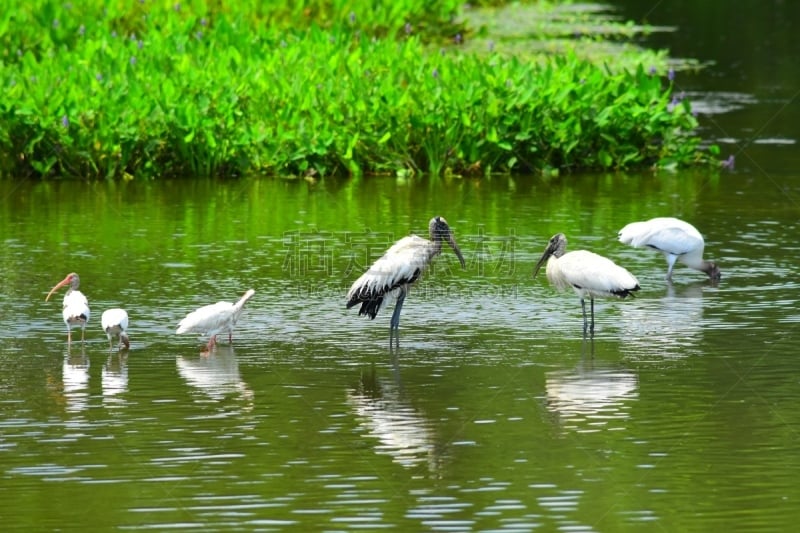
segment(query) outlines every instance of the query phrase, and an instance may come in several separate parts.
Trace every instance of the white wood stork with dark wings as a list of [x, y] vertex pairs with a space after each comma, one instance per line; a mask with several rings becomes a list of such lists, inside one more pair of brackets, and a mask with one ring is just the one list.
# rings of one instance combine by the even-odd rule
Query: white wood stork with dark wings
[[533, 274], [534, 278], [544, 263], [547, 262], [546, 273], [548, 280], [552, 286], [561, 291], [571, 287], [580, 298], [583, 314], [585, 334], [589, 325], [585, 308], [585, 297], [590, 297], [591, 313], [590, 331], [594, 332], [594, 297], [615, 297], [624, 298], [631, 295], [640, 289], [638, 281], [630, 272], [604, 257], [589, 251], [581, 250], [566, 252], [567, 240], [563, 233], [559, 233], [550, 238], [544, 253], [536, 266]]
[[63, 300], [62, 316], [68, 330], [68, 345], [71, 344], [71, 330], [75, 327], [80, 327], [82, 335], [80, 340], [84, 341], [85, 328], [90, 316], [90, 311], [87, 298], [79, 289], [80, 281], [78, 274], [73, 272], [67, 275], [64, 279], [51, 289], [46, 298], [46, 302], [54, 292], [66, 285], [70, 285], [66, 293]]
[[435, 216], [429, 223], [430, 240], [414, 235], [407, 236], [399, 240], [360, 277], [352, 285], [347, 295], [347, 309], [360, 304], [359, 316], [366, 315], [373, 320], [379, 311], [394, 301], [395, 307], [390, 323], [390, 331], [399, 329], [399, 321], [401, 310], [411, 284], [417, 281], [435, 257], [441, 253], [442, 243], [447, 242], [458, 258], [462, 267], [467, 266], [455, 239], [452, 231], [443, 217]]
[[671, 282], [674, 265], [678, 261], [692, 268], [706, 273], [713, 283], [720, 281], [721, 273], [716, 263], [703, 259], [704, 243], [703, 235], [692, 225], [679, 219], [670, 217], [658, 217], [646, 221], [630, 223], [620, 230], [618, 236], [620, 242], [639, 248], [649, 248], [661, 252], [667, 260], [668, 266], [666, 279]]
[[190, 313], [180, 321], [176, 333], [181, 334], [191, 332], [210, 336], [207, 346], [208, 352], [215, 346], [217, 335], [227, 333], [229, 337], [229, 342], [232, 342], [232, 333], [235, 325], [242, 313], [245, 304], [255, 293], [254, 289], [250, 289], [235, 303], [223, 301], [201, 307]]

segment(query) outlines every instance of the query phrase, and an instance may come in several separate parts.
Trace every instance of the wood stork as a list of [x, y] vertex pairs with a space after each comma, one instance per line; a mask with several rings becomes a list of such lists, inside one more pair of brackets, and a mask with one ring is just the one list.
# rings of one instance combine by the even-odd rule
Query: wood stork
[[591, 317], [590, 331], [594, 332], [594, 297], [614, 297], [625, 298], [640, 289], [638, 281], [630, 272], [604, 257], [592, 252], [582, 250], [566, 252], [567, 240], [563, 233], [558, 233], [551, 238], [542, 256], [536, 266], [533, 274], [534, 278], [544, 263], [547, 262], [546, 273], [549, 283], [561, 291], [570, 287], [578, 294], [582, 307], [585, 333], [588, 325], [585, 307], [585, 297], [590, 297]]
[[85, 328], [90, 316], [90, 311], [87, 299], [83, 293], [79, 291], [80, 281], [78, 274], [73, 272], [67, 275], [64, 279], [51, 289], [46, 298], [46, 302], [54, 292], [66, 285], [70, 285], [66, 293], [63, 300], [62, 316], [68, 330], [68, 345], [71, 345], [71, 330], [75, 327], [80, 326], [82, 335], [80, 340], [85, 341]]
[[390, 321], [390, 331], [399, 329], [399, 319], [401, 310], [411, 284], [417, 281], [435, 257], [441, 253], [442, 243], [446, 241], [458, 258], [463, 269], [467, 265], [455, 240], [452, 231], [443, 217], [437, 216], [430, 220], [429, 225], [430, 240], [414, 235], [407, 236], [399, 240], [360, 277], [352, 285], [347, 295], [347, 309], [361, 303], [359, 316], [365, 315], [374, 320], [378, 312], [392, 302], [396, 301], [394, 311]]
[[113, 349], [112, 339], [119, 338], [120, 344], [124, 345], [126, 350], [130, 348], [129, 338], [127, 334], [128, 324], [129, 320], [127, 312], [123, 309], [119, 308], [113, 308], [103, 312], [101, 316], [101, 324], [103, 329], [107, 335], [110, 345], [110, 350]]
[[667, 280], [671, 282], [674, 264], [679, 261], [692, 268], [706, 273], [713, 282], [719, 281], [721, 274], [719, 267], [713, 262], [703, 260], [704, 244], [704, 239], [697, 229], [687, 222], [671, 217], [658, 217], [647, 221], [630, 223], [620, 230], [618, 235], [620, 242], [639, 248], [647, 247], [662, 252], [668, 262]]
[[190, 313], [180, 321], [176, 333], [181, 334], [191, 332], [210, 336], [207, 348], [210, 352], [216, 342], [216, 335], [228, 333], [230, 342], [232, 342], [232, 334], [234, 327], [242, 312], [245, 304], [255, 293], [254, 289], [250, 289], [235, 303], [221, 301], [214, 304], [204, 306]]

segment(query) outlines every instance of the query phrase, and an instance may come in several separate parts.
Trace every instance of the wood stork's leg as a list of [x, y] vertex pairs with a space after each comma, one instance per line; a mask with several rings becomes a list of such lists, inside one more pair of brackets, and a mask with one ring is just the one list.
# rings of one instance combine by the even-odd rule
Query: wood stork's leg
[[230, 331], [229, 334], [229, 344], [232, 344], [232, 331]]
[[407, 290], [405, 287], [403, 287], [398, 297], [396, 302], [395, 307], [390, 323], [390, 328], [395, 330], [399, 329], [399, 323], [400, 313], [406, 296]]
[[669, 253], [666, 257], [668, 265], [668, 269], [666, 279], [668, 281], [672, 281], [672, 277], [673, 269], [677, 259], [677, 256]]
[[583, 319], [584, 327], [583, 326], [584, 333], [586, 333], [588, 325], [586, 312], [585, 305], [585, 300], [584, 298], [580, 298], [580, 300], [582, 308]]
[[216, 341], [216, 335], [212, 335], [207, 345], [207, 351], [211, 351], [215, 345]]
[[594, 332], [594, 328], [595, 324], [594, 319], [594, 298], [590, 296], [591, 321], [590, 330], [590, 332], [593, 337]]

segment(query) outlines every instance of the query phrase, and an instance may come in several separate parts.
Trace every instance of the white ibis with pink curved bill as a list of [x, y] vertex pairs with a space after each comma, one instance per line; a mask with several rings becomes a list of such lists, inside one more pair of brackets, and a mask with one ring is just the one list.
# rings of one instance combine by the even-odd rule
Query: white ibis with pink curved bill
[[410, 287], [417, 280], [441, 251], [443, 242], [447, 242], [460, 261], [462, 268], [466, 266], [461, 252], [455, 241], [453, 233], [444, 217], [437, 216], [429, 221], [430, 240], [414, 235], [407, 236], [401, 239], [392, 246], [360, 277], [352, 285], [347, 295], [347, 309], [360, 304], [359, 316], [365, 315], [374, 320], [378, 312], [392, 302], [396, 301], [394, 311], [390, 321], [390, 331], [399, 329], [399, 318], [402, 307]]
[[68, 331], [68, 345], [71, 344], [71, 330], [76, 327], [81, 327], [81, 340], [85, 341], [85, 327], [90, 317], [90, 311], [87, 298], [79, 289], [80, 281], [78, 274], [73, 272], [67, 275], [64, 279], [51, 289], [46, 298], [46, 302], [54, 292], [66, 285], [70, 285], [63, 299], [62, 316]]
[[124, 309], [118, 308], [113, 308], [103, 312], [101, 316], [101, 325], [109, 340], [110, 350], [113, 349], [113, 339], [119, 339], [118, 345], [124, 345], [125, 349], [130, 349], [130, 343], [127, 331], [129, 320], [128, 314]]
[[611, 297], [626, 298], [640, 289], [638, 281], [632, 274], [609, 259], [589, 251], [581, 250], [566, 252], [567, 240], [563, 233], [559, 233], [550, 238], [544, 253], [536, 266], [533, 274], [534, 278], [542, 266], [547, 261], [546, 276], [551, 285], [561, 291], [571, 287], [580, 298], [583, 314], [585, 334], [589, 326], [585, 306], [585, 297], [590, 297], [591, 321], [590, 331], [594, 333], [594, 297]]
[[702, 271], [708, 275], [712, 282], [718, 282], [722, 276], [718, 264], [703, 259], [704, 245], [703, 235], [692, 225], [679, 219], [670, 217], [658, 217], [646, 221], [630, 223], [620, 230], [618, 234], [620, 242], [639, 248], [649, 248], [661, 252], [665, 257], [668, 263], [667, 280], [671, 282], [674, 264], [678, 261], [696, 270]]
[[216, 335], [227, 333], [232, 344], [232, 333], [235, 325], [242, 313], [245, 304], [255, 293], [254, 289], [250, 289], [235, 303], [222, 301], [202, 307], [190, 313], [180, 321], [176, 333], [180, 334], [192, 332], [210, 337], [207, 347], [208, 352], [216, 345]]

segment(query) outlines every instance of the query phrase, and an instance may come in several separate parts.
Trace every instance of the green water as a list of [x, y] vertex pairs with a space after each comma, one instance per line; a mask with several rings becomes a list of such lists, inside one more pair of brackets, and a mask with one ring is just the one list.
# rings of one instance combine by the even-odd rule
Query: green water
[[[0, 298], [0, 519], [5, 530], [100, 529], [309, 530], [542, 530], [613, 531], [788, 530], [800, 517], [798, 439], [800, 390], [797, 331], [797, 174], [766, 181], [744, 170], [716, 175], [709, 173], [571, 176], [550, 184], [539, 178], [464, 180], [180, 181], [116, 184], [0, 182], [0, 234], [3, 244]], [[394, 241], [412, 231], [424, 232], [432, 215], [446, 216], [468, 261], [464, 271], [448, 250], [405, 302], [398, 352], [389, 352], [387, 312], [370, 321], [344, 309], [346, 288]], [[549, 237], [558, 230], [567, 233], [571, 249], [586, 248], [610, 257], [636, 274], [643, 288], [635, 300], [598, 302], [596, 338], [584, 341], [579, 303], [573, 294], [560, 294], [530, 274]], [[722, 282], [713, 288], [703, 275], [679, 266], [672, 287], [665, 283], [662, 257], [616, 243], [616, 232], [631, 220], [674, 214], [695, 223], [707, 237], [707, 255], [722, 265]], [[201, 354], [206, 338], [173, 335], [177, 322], [190, 310], [222, 299], [233, 300], [250, 287], [255, 289], [230, 346], [224, 341], [211, 354]], [[45, 303], [46, 292], [72, 270], [79, 273], [92, 310], [85, 343], [67, 348], [59, 295]], [[119, 306], [128, 309], [132, 347], [127, 354], [110, 353], [98, 320], [102, 310]]]

